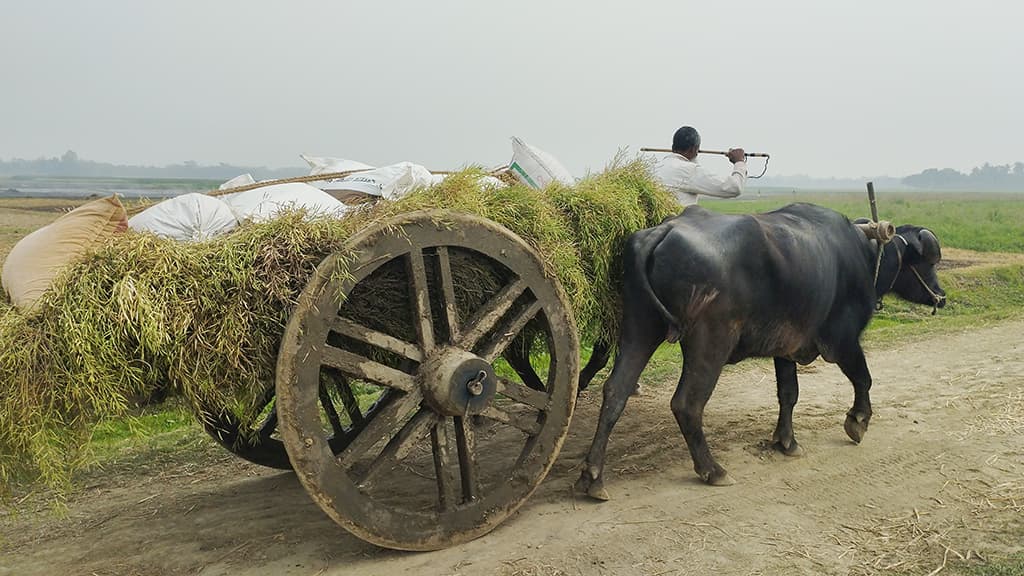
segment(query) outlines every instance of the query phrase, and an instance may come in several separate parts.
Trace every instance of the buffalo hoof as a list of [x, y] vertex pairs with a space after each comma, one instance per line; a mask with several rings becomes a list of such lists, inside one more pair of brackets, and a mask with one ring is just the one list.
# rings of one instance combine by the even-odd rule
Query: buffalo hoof
[[804, 449], [793, 439], [787, 448], [782, 441], [778, 441], [773, 444], [773, 448], [787, 456], [794, 457], [800, 457], [804, 455]]
[[845, 431], [851, 440], [858, 444], [860, 443], [868, 427], [868, 417], [862, 414], [848, 414], [845, 420], [844, 427]]
[[580, 477], [574, 485], [574, 490], [579, 493], [584, 494], [597, 501], [606, 501], [610, 500], [610, 496], [603, 486], [603, 481], [600, 479], [594, 479], [589, 470], [583, 470]]
[[705, 483], [714, 486], [730, 486], [735, 484], [735, 482], [724, 469], [719, 469], [710, 473], [698, 473]]

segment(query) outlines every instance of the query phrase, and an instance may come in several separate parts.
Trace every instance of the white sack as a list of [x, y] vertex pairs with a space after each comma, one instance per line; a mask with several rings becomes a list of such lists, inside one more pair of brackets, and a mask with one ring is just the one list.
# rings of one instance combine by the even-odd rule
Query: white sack
[[221, 184], [218, 189], [222, 190], [250, 185], [256, 182], [249, 172], [235, 177]]
[[510, 170], [519, 180], [531, 187], [537, 189], [543, 188], [554, 182], [570, 185], [574, 184], [574, 179], [571, 173], [552, 155], [526, 143], [517, 137], [512, 137], [513, 155]]
[[[507, 184], [503, 181], [496, 177], [488, 175], [480, 175], [478, 179], [484, 188], [494, 189], [507, 187]], [[432, 174], [430, 185], [437, 185], [444, 181], [448, 174]]]
[[319, 188], [335, 197], [341, 198], [363, 195], [380, 197], [390, 200], [395, 200], [404, 196], [416, 188], [430, 186], [433, 182], [433, 177], [425, 167], [409, 162], [402, 162], [354, 174], [340, 178], [317, 183]]
[[281, 211], [303, 209], [311, 216], [323, 215], [341, 217], [348, 207], [335, 198], [313, 186], [303, 183], [283, 183], [256, 188], [252, 190], [229, 194], [220, 197], [230, 208], [236, 218], [240, 221], [248, 219], [258, 222], [275, 218]]
[[327, 173], [343, 172], [355, 170], [373, 169], [374, 167], [364, 163], [352, 160], [330, 157], [319, 157], [304, 155], [300, 155], [309, 165], [311, 169], [310, 175], [315, 175]]
[[131, 229], [138, 231], [146, 231], [175, 240], [184, 242], [205, 240], [225, 233], [233, 229], [237, 224], [236, 218], [227, 204], [218, 198], [199, 193], [189, 193], [165, 200], [130, 218], [127, 223]]

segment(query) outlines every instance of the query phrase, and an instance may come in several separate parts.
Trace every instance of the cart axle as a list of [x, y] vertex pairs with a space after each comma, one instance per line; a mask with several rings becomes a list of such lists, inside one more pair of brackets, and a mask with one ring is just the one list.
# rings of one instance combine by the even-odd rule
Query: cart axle
[[487, 408], [493, 398], [496, 391], [497, 379], [490, 364], [478, 356], [460, 348], [445, 346], [436, 350], [427, 361], [421, 372], [420, 378], [427, 402], [439, 413], [449, 416], [462, 416], [479, 414]]

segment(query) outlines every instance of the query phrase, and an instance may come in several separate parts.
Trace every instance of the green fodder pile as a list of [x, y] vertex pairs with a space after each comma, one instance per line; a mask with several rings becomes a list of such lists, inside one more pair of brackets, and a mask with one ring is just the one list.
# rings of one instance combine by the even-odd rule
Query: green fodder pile
[[96, 422], [126, 415], [133, 398], [145, 398], [158, 391], [182, 397], [195, 407], [222, 407], [241, 419], [251, 418], [259, 398], [273, 382], [277, 349], [292, 307], [314, 269], [326, 255], [342, 249], [350, 235], [381, 219], [423, 208], [445, 208], [478, 215], [508, 227], [535, 248], [569, 295], [583, 340], [614, 339], [620, 309], [615, 290], [621, 274], [620, 254], [626, 236], [680, 210], [670, 195], [651, 181], [642, 161], [620, 162], [569, 187], [554, 186], [539, 191], [520, 185], [494, 190], [481, 185], [480, 171], [471, 169], [448, 177], [441, 184], [412, 193], [400, 200], [358, 209], [342, 219], [310, 218], [295, 212], [265, 223], [242, 225], [231, 233], [208, 242], [183, 244], [145, 234], [128, 233], [118, 237], [64, 273], [35, 314], [28, 318], [6, 304], [0, 304], [0, 497], [17, 481], [40, 481], [62, 493], [68, 490], [72, 473], [88, 462], [87, 441]]

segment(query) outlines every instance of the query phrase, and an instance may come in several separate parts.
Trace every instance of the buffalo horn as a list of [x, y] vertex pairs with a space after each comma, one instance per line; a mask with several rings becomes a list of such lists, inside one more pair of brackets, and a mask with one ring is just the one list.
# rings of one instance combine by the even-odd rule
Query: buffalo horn
[[941, 251], [938, 239], [929, 229], [922, 229], [919, 233], [918, 237], [922, 246], [922, 258], [930, 264], [935, 265], [941, 260]]
[[854, 225], [869, 239], [876, 240], [883, 244], [892, 240], [895, 235], [895, 228], [890, 222], [886, 221], [858, 223]]

